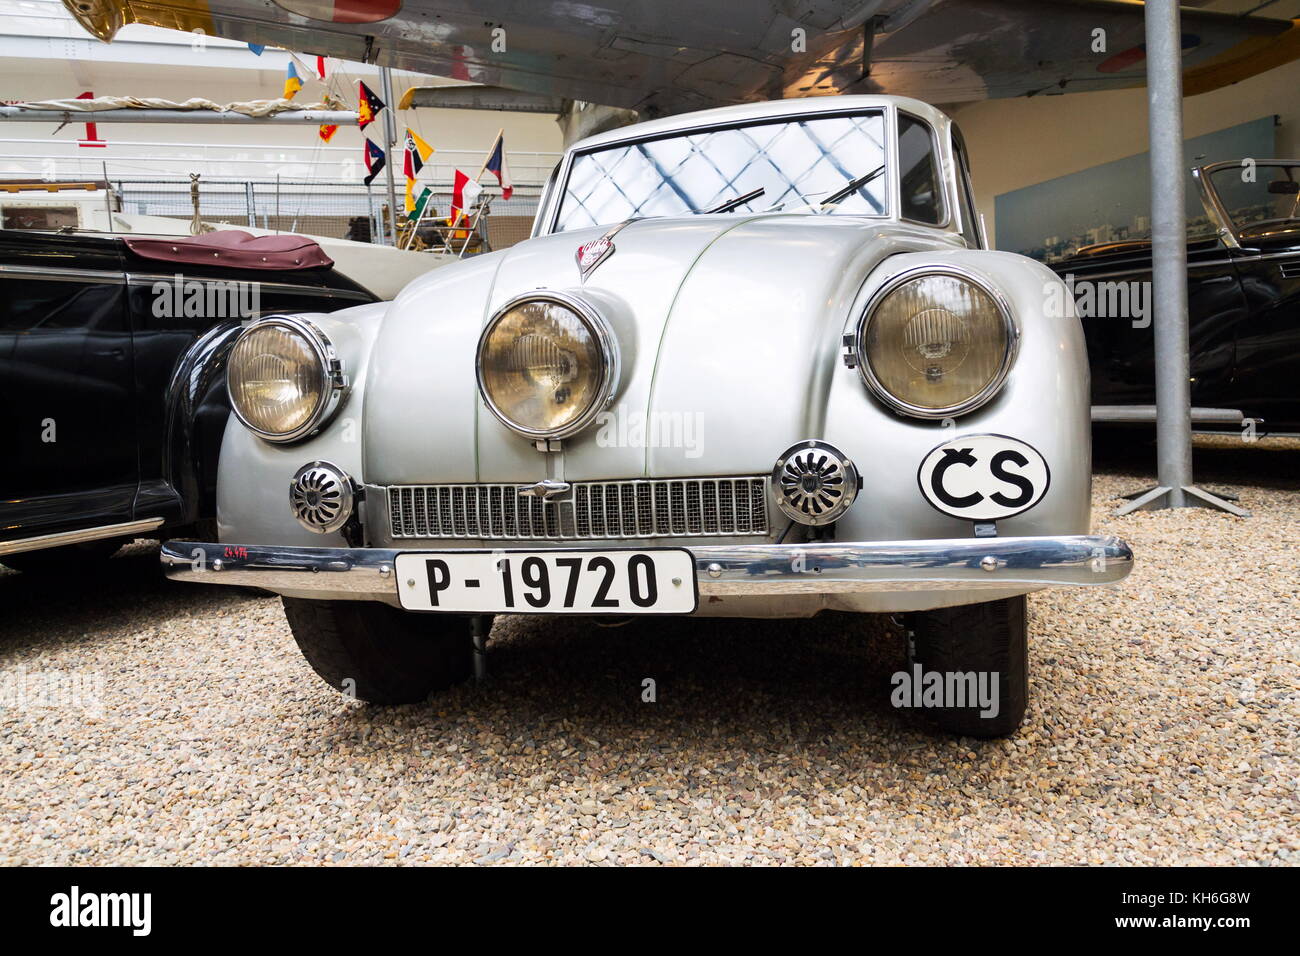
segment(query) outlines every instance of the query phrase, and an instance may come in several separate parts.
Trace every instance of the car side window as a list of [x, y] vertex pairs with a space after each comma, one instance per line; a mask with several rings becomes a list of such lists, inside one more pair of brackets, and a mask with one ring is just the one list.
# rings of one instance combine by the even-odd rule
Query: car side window
[[56, 277], [29, 278], [18, 276], [6, 280], [4, 284], [5, 308], [0, 315], [0, 330], [27, 333], [39, 330], [82, 329], [93, 331], [111, 327], [115, 332], [121, 322], [120, 285], [77, 281], [57, 281]]
[[903, 218], [929, 224], [939, 224], [944, 218], [943, 188], [935, 152], [934, 137], [929, 125], [909, 115], [899, 113], [898, 149], [901, 189], [901, 213]]

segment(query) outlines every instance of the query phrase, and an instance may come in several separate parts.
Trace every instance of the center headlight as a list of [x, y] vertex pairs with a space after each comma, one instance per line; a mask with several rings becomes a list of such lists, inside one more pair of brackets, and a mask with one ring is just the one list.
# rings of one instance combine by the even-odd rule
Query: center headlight
[[1014, 358], [1017, 334], [1009, 309], [1002, 297], [979, 279], [958, 271], [933, 266], [899, 275], [878, 292], [867, 309], [859, 333], [860, 370], [867, 385], [882, 401], [904, 414], [925, 418], [941, 418], [968, 412], [988, 401], [1001, 388]]
[[586, 427], [607, 403], [616, 385], [618, 358], [616, 341], [606, 321], [586, 303], [574, 297], [557, 293], [530, 293], [509, 301], [491, 320], [480, 338], [477, 361], [479, 388], [488, 407], [507, 427], [530, 439], [564, 438]]
[[227, 384], [232, 407], [236, 415], [248, 428], [267, 440], [279, 442], [292, 441], [315, 431], [339, 403], [343, 385], [342, 371], [328, 340], [314, 327], [303, 321], [287, 317], [275, 317], [252, 324], [241, 333], [230, 353]]

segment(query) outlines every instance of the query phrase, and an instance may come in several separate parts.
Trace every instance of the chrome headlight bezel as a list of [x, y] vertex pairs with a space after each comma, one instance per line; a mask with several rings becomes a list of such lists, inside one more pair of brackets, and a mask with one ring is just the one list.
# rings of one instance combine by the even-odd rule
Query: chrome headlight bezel
[[[899, 414], [927, 420], [938, 420], [957, 417], [980, 408], [998, 394], [1004, 386], [1017, 357], [1020, 343], [1020, 331], [1009, 300], [1003, 292], [982, 276], [968, 269], [949, 265], [925, 265], [906, 270], [891, 278], [873, 293], [864, 309], [853, 338], [857, 369], [868, 390], [884, 404]], [[909, 282], [928, 276], [946, 276], [967, 282], [984, 292], [995, 303], [1004, 324], [1006, 339], [1002, 360], [994, 377], [977, 393], [960, 403], [944, 407], [933, 408], [915, 405], [891, 393], [875, 375], [866, 346], [867, 331], [880, 304], [892, 293]]]
[[[475, 356], [475, 376], [479, 393], [485, 405], [503, 425], [520, 436], [533, 441], [559, 440], [576, 434], [588, 427], [609, 404], [618, 386], [621, 370], [618, 341], [609, 323], [601, 313], [585, 299], [568, 293], [548, 290], [535, 290], [512, 297], [495, 311], [480, 335]], [[498, 324], [512, 309], [530, 302], [547, 302], [559, 305], [575, 313], [591, 333], [596, 341], [601, 358], [600, 379], [594, 399], [582, 415], [562, 427], [551, 429], [534, 429], [512, 421], [494, 402], [484, 382], [483, 367], [483, 352], [491, 334]]]
[[241, 410], [230, 384], [229, 368], [227, 368], [227, 396], [233, 413], [245, 427], [262, 439], [279, 444], [288, 444], [314, 434], [332, 419], [341, 405], [348, 388], [348, 383], [343, 366], [329, 338], [314, 324], [302, 318], [291, 316], [269, 316], [252, 321], [236, 338], [229, 353], [231, 362], [239, 343], [253, 333], [274, 325], [286, 329], [303, 339], [316, 358], [318, 382], [321, 398], [309, 418], [296, 429], [285, 433], [267, 431], [251, 423]]

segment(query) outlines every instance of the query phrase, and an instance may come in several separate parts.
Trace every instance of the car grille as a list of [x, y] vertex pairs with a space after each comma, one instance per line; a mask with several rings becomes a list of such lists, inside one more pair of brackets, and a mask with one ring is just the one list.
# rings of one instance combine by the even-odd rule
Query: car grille
[[749, 477], [611, 481], [576, 483], [562, 500], [519, 496], [520, 483], [393, 486], [387, 488], [392, 538], [559, 540], [652, 538], [712, 536], [767, 535], [766, 476]]

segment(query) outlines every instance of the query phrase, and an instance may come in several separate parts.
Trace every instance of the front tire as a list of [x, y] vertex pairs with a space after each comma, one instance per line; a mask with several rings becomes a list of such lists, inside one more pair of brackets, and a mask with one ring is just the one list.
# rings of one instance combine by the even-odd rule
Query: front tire
[[432, 692], [444, 690], [469, 678], [472, 671], [472, 640], [469, 617], [413, 614], [384, 604], [360, 601], [312, 601], [285, 597], [281, 599], [293, 636], [305, 658], [321, 678], [335, 688], [358, 699], [377, 704], [402, 704], [424, 701]]
[[942, 729], [951, 733], [980, 738], [1000, 737], [1013, 733], [1023, 721], [1028, 699], [1027, 617], [1026, 598], [1022, 595], [1004, 600], [938, 609], [914, 614], [909, 621], [909, 665], [919, 664], [923, 673], [938, 672], [945, 675], [955, 673], [998, 674], [998, 705], [996, 714], [983, 717], [980, 705], [936, 708], [927, 711]]

